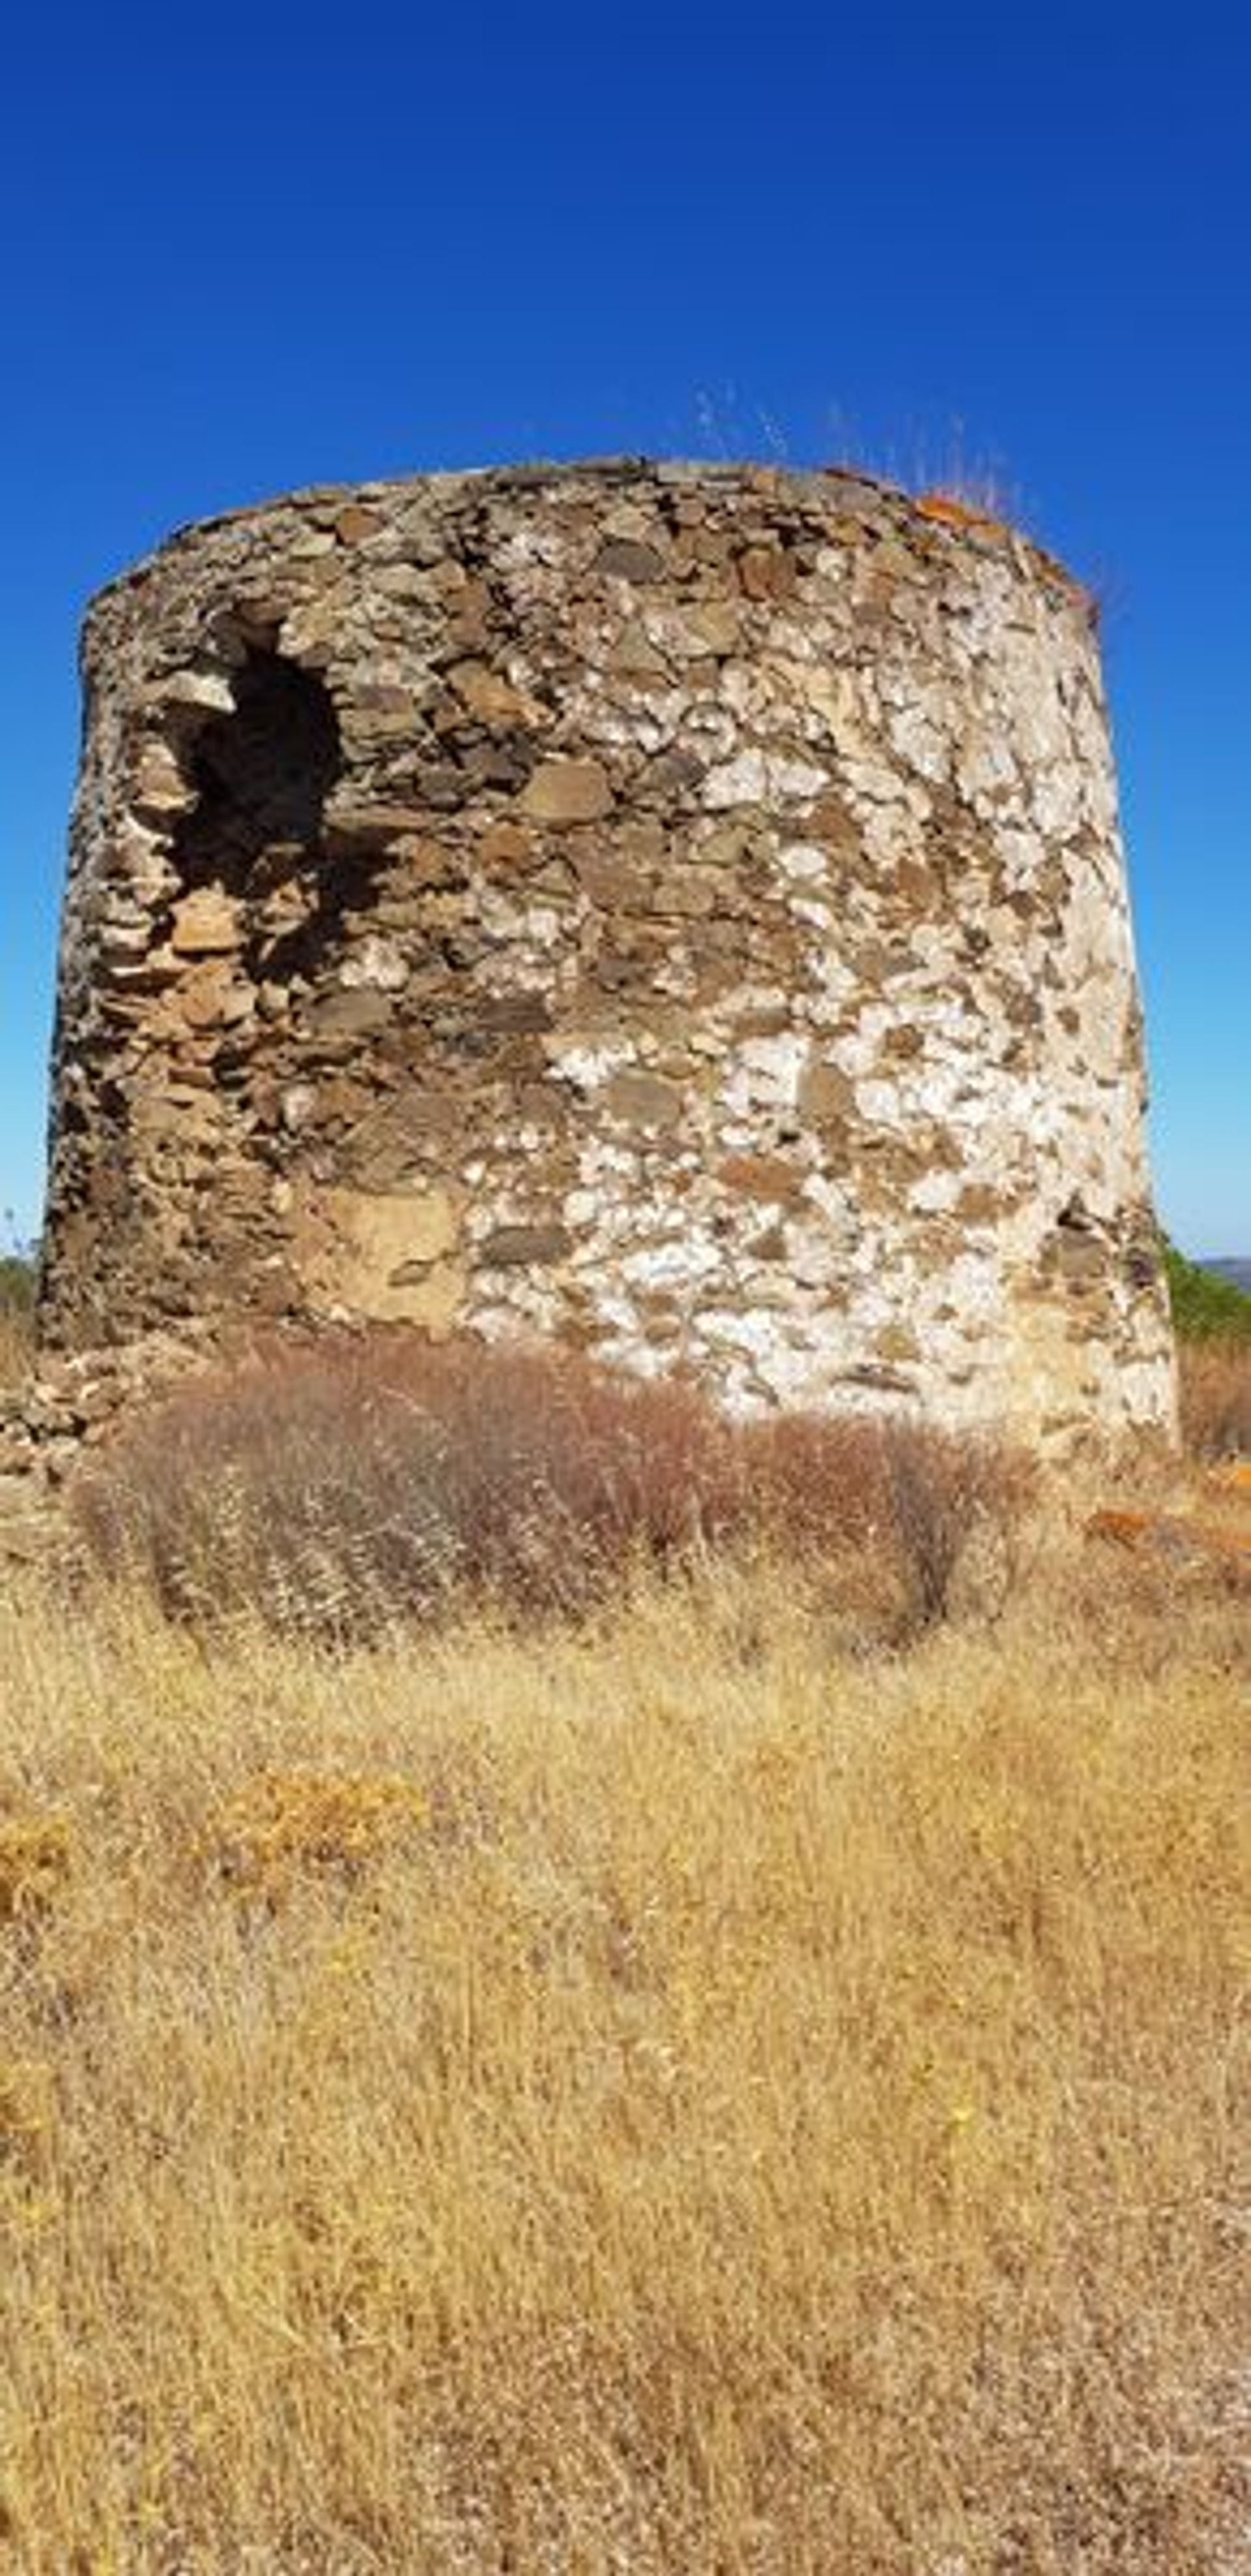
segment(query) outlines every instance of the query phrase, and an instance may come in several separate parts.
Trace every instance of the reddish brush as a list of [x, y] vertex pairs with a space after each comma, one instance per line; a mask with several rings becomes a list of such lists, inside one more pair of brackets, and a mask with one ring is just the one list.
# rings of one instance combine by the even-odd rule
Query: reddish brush
[[1251, 1338], [1230, 1335], [1179, 1344], [1182, 1430], [1187, 1452], [1201, 1461], [1251, 1456]]
[[427, 1342], [401, 1333], [282, 1349], [226, 1378], [200, 1378], [124, 1434], [74, 1495], [77, 1523], [92, 1558], [109, 1573], [138, 1572], [172, 1616], [218, 1619], [244, 1609], [307, 1631], [360, 1635], [392, 1617], [426, 1616], [470, 1592], [526, 1614], [583, 1612], [639, 1566], [663, 1570], [706, 1550], [768, 1542], [799, 1562], [873, 1562], [896, 1596], [890, 1622], [911, 1634], [945, 1615], [957, 1567], [976, 1533], [1017, 1513], [1023, 1472], [997, 1448], [912, 1426], [798, 1416], [732, 1426], [692, 1387], [615, 1375], [574, 1354]]

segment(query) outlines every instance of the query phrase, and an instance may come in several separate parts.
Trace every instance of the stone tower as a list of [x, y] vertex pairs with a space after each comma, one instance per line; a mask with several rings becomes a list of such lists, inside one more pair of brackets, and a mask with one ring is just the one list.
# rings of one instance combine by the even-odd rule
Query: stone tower
[[1173, 1365], [1144, 1164], [1140, 1022], [1110, 755], [1089, 601], [1060, 567], [1006, 528], [857, 476], [620, 460], [314, 490], [185, 530], [96, 599], [85, 630], [86, 736], [63, 932], [44, 1317], [51, 1342], [104, 1342], [189, 1313], [404, 1319], [436, 1334], [557, 1336], [631, 1368], [697, 1372], [736, 1408], [917, 1403], [944, 1423], [1003, 1421], [1033, 1439], [1169, 1423]]

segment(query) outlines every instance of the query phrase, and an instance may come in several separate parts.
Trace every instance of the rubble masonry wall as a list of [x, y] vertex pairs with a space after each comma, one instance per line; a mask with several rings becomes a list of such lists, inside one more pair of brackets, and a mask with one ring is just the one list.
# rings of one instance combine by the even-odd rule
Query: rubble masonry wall
[[197, 1314], [395, 1318], [440, 1334], [557, 1336], [636, 1369], [697, 1372], [733, 1406], [919, 1404], [944, 1423], [1003, 1421], [1033, 1439], [1169, 1423], [1173, 1364], [1144, 1163], [1140, 1020], [1097, 646], [1079, 586], [1012, 532], [858, 477], [618, 460], [310, 491], [185, 531], [98, 597], [85, 630], [86, 735], [64, 918], [43, 1329], [53, 1347], [113, 1342]]

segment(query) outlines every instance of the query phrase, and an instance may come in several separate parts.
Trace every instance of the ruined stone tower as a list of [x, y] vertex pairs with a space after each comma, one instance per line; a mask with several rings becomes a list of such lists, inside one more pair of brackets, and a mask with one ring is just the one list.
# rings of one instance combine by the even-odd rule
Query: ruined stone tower
[[85, 631], [87, 727], [64, 923], [44, 1317], [51, 1341], [103, 1342], [189, 1312], [405, 1318], [436, 1333], [556, 1335], [631, 1367], [698, 1371], [736, 1407], [918, 1402], [944, 1422], [1004, 1420], [1031, 1437], [1167, 1423], [1172, 1363], [1144, 1166], [1139, 1015], [1097, 652], [1086, 597], [1054, 563], [1007, 530], [858, 477], [625, 461], [453, 475], [306, 493], [186, 530], [97, 598]]

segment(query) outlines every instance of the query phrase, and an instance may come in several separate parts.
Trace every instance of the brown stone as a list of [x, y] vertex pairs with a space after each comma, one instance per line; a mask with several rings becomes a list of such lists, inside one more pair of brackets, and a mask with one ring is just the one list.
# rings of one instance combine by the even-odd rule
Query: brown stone
[[779, 1156], [762, 1154], [732, 1156], [718, 1166], [717, 1176], [723, 1186], [739, 1194], [764, 1201], [792, 1202], [802, 1198], [805, 1176], [801, 1169]]
[[231, 965], [213, 958], [193, 968], [177, 994], [177, 1008], [183, 1020], [191, 1030], [204, 1030], [245, 1019], [256, 1009], [254, 988], [236, 982]]
[[796, 584], [796, 568], [792, 557], [780, 547], [752, 547], [739, 558], [739, 579], [743, 590], [750, 599], [764, 601], [789, 596]]
[[596, 559], [596, 569], [603, 574], [632, 583], [647, 583], [659, 579], [665, 571], [664, 559], [652, 546], [632, 540], [618, 539], [603, 545]]
[[354, 545], [377, 532], [383, 523], [376, 513], [358, 503], [349, 503], [337, 514], [334, 525], [336, 534], [344, 544]]
[[454, 1257], [459, 1237], [458, 1212], [452, 1194], [438, 1188], [386, 1193], [324, 1185], [306, 1193], [294, 1221], [296, 1262], [306, 1292], [313, 1304], [340, 1307], [382, 1321], [430, 1323], [435, 1319], [427, 1283], [437, 1270], [440, 1286], [432, 1305], [439, 1315], [455, 1301], [464, 1278]]
[[330, 837], [335, 844], [356, 842], [388, 844], [407, 836], [424, 834], [431, 818], [425, 806], [380, 799], [363, 804], [337, 798], [329, 822]]
[[604, 1101], [609, 1114], [622, 1122], [654, 1128], [667, 1128], [675, 1124], [682, 1115], [682, 1095], [676, 1087], [662, 1078], [644, 1073], [624, 1071], [615, 1075], [605, 1088]]
[[1094, 1285], [1103, 1279], [1106, 1267], [1105, 1248], [1096, 1240], [1060, 1236], [1054, 1242], [1054, 1260], [1059, 1271], [1073, 1286]]
[[332, 1075], [319, 1083], [317, 1093], [317, 1112], [319, 1123], [335, 1121], [349, 1121], [355, 1124], [367, 1118], [375, 1105], [375, 1094], [368, 1084], [347, 1074]]
[[655, 911], [662, 918], [672, 916], [683, 919], [699, 919], [714, 913], [724, 898], [715, 878], [702, 869], [669, 867], [659, 875], [652, 898]]
[[396, 686], [363, 684], [343, 710], [343, 720], [358, 735], [364, 737], [404, 737], [412, 734], [419, 720], [420, 708], [414, 693]]
[[739, 611], [733, 602], [713, 600], [686, 605], [672, 631], [674, 647], [684, 659], [698, 661], [704, 658], [723, 659], [736, 652], [742, 643], [743, 627]]
[[169, 945], [178, 956], [233, 952], [241, 946], [243, 934], [239, 904], [219, 888], [209, 886], [193, 890], [174, 905]]
[[520, 864], [532, 854], [534, 847], [534, 836], [514, 822], [500, 821], [491, 824], [483, 834], [478, 845], [479, 855], [489, 865], [507, 865]]
[[811, 806], [805, 819], [804, 830], [805, 837], [817, 841], [837, 855], [858, 857], [862, 848], [862, 830], [856, 819], [842, 799], [835, 792], [827, 790]]
[[667, 679], [667, 667], [664, 657], [640, 626], [632, 624], [624, 629], [614, 645], [610, 657], [610, 666], [615, 672], [642, 680]]
[[940, 891], [939, 881], [934, 872], [919, 861], [903, 860], [896, 871], [895, 882], [896, 890], [903, 904], [912, 912], [921, 917], [926, 917], [932, 913], [939, 899]]
[[670, 846], [669, 836], [661, 819], [642, 813], [627, 812], [614, 819], [612, 838], [613, 850], [641, 868], [653, 868], [666, 860]]
[[970, 1183], [963, 1187], [951, 1213], [959, 1223], [978, 1225], [991, 1222], [1002, 1213], [1004, 1199], [1003, 1192], [983, 1183]]
[[[394, 845], [399, 881], [415, 895], [437, 892], [463, 882], [465, 869], [457, 854], [448, 845], [424, 834], [397, 840]], [[394, 906], [384, 901], [377, 906], [378, 919], [398, 920], [401, 926], [412, 927], [420, 914], [402, 902]]]
[[432, 1164], [439, 1170], [448, 1169], [449, 1149], [465, 1117], [462, 1103], [454, 1092], [432, 1083], [415, 1092], [403, 1091], [393, 1100], [360, 1112], [352, 1121], [340, 1149], [344, 1175], [363, 1190], [382, 1194], [413, 1185], [416, 1174]]
[[775, 1223], [754, 1237], [749, 1247], [750, 1256], [754, 1259], [770, 1263], [786, 1260], [789, 1249], [786, 1228], [780, 1223]]
[[725, 870], [737, 867], [752, 851], [751, 833], [741, 824], [721, 823], [709, 832], [704, 833], [695, 846], [695, 854], [701, 867]]
[[821, 1126], [832, 1119], [843, 1119], [855, 1110], [855, 1087], [850, 1077], [838, 1066], [822, 1061], [809, 1066], [800, 1083], [799, 1104], [803, 1115]]
[[613, 798], [608, 778], [601, 764], [595, 760], [557, 758], [543, 762], [532, 775], [519, 801], [523, 811], [540, 821], [559, 827], [597, 820], [611, 809]]
[[552, 721], [549, 710], [478, 660], [470, 659], [455, 666], [447, 675], [449, 683], [465, 706], [484, 723], [494, 726], [520, 725], [527, 728], [543, 727]]
[[464, 1304], [468, 1282], [463, 1262], [446, 1260], [402, 1269], [388, 1284], [394, 1318], [423, 1330], [435, 1341], [445, 1340], [453, 1333]]
[[562, 1261], [571, 1248], [569, 1235], [560, 1224], [524, 1225], [503, 1225], [493, 1230], [477, 1248], [477, 1265], [486, 1268], [504, 1268], [516, 1266], [542, 1266]]
[[588, 899], [606, 913], [645, 911], [650, 902], [651, 878], [627, 858], [611, 850], [579, 855], [575, 863], [578, 881]]
[[365, 988], [333, 992], [317, 1003], [311, 1015], [314, 1026], [321, 1032], [339, 1035], [362, 1035], [389, 1025], [395, 1013], [391, 996], [379, 991]]
[[519, 992], [495, 997], [482, 1006], [479, 1016], [483, 1028], [505, 1032], [538, 1032], [550, 1030], [552, 1024], [552, 1013], [549, 999], [541, 992]]
[[888, 1062], [900, 1061], [907, 1062], [914, 1061], [923, 1054], [925, 1042], [922, 1033], [914, 1026], [904, 1022], [886, 1033], [882, 1046], [882, 1058]]
[[698, 786], [704, 774], [703, 764], [697, 755], [685, 749], [673, 749], [660, 754], [650, 762], [636, 793], [645, 794], [650, 801], [669, 801], [693, 792]]

